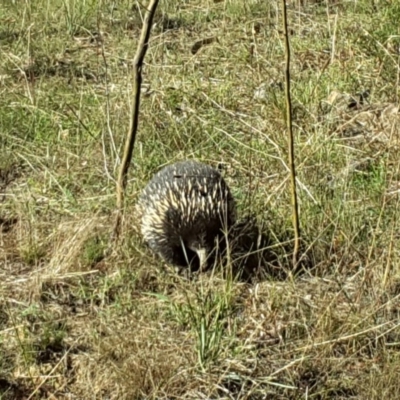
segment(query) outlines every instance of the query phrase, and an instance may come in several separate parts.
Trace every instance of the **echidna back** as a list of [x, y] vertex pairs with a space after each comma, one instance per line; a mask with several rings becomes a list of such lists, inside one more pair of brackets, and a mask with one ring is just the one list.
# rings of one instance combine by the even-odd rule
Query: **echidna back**
[[213, 246], [216, 236], [220, 235], [224, 229], [232, 225], [235, 219], [235, 206], [233, 198], [225, 181], [217, 170], [207, 165], [193, 161], [184, 161], [167, 166], [157, 173], [145, 188], [139, 202], [142, 215], [142, 233], [152, 250], [159, 254], [167, 261], [176, 265], [186, 265], [195, 255], [191, 249], [197, 246], [204, 245], [208, 250]]

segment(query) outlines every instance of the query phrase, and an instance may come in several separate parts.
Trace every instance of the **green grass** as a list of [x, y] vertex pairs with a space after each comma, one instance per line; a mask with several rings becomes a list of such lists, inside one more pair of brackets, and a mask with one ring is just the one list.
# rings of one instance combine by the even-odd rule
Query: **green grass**
[[[240, 215], [253, 214], [270, 239], [277, 259], [275, 267], [290, 271], [292, 233], [283, 71], [285, 58], [280, 4], [258, 0], [160, 2], [144, 67], [139, 131], [130, 173], [122, 241], [118, 247], [109, 249], [115, 203], [115, 181], [129, 121], [132, 98], [131, 64], [140, 32], [143, 9], [135, 2], [119, 1], [38, 0], [21, 4], [7, 0], [0, 5], [0, 348], [0, 399], [58, 399], [74, 397], [85, 399], [375, 399], [399, 397], [399, 300], [400, 271], [398, 238], [400, 171], [398, 144], [400, 117], [385, 114], [387, 104], [398, 105], [400, 14], [398, 3], [389, 1], [289, 2], [292, 52], [292, 86], [301, 225], [309, 269], [287, 279], [268, 273], [246, 282], [231, 276], [229, 259], [219, 269], [188, 281], [148, 251], [139, 234], [135, 205], [142, 187], [162, 165], [191, 157], [214, 165], [224, 164], [223, 173], [235, 197]], [[369, 89], [368, 104], [350, 110], [348, 97], [331, 102], [333, 91], [356, 97]], [[193, 45], [206, 37], [214, 39], [192, 54]]]

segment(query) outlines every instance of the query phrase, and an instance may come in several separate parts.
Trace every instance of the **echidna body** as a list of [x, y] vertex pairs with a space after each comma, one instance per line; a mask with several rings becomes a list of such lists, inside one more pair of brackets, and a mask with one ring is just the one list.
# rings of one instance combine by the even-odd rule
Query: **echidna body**
[[206, 265], [207, 258], [215, 245], [215, 239], [223, 234], [224, 229], [228, 228], [235, 222], [235, 204], [229, 188], [219, 172], [206, 164], [194, 161], [183, 161], [166, 166], [155, 175], [145, 188], [139, 200], [139, 208], [142, 216], [141, 231], [145, 240], [153, 251], [161, 256], [166, 261], [177, 266], [183, 266], [194, 265], [203, 269]]

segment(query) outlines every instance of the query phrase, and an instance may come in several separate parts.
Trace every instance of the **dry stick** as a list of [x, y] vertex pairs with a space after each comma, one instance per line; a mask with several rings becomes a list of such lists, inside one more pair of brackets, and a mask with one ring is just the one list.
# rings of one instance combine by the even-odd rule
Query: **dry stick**
[[283, 8], [283, 21], [285, 40], [286, 59], [285, 70], [285, 84], [286, 107], [287, 115], [286, 120], [289, 136], [289, 163], [291, 182], [291, 188], [292, 212], [294, 232], [293, 268], [296, 269], [299, 260], [300, 240], [300, 231], [299, 220], [298, 203], [296, 185], [296, 172], [294, 156], [294, 142], [292, 122], [292, 108], [290, 90], [290, 48], [288, 27], [287, 18], [287, 13], [286, 0], [282, 0]]
[[124, 195], [126, 187], [128, 172], [132, 157], [137, 131], [138, 128], [140, 97], [142, 77], [142, 71], [143, 61], [148, 48], [148, 43], [150, 35], [153, 19], [159, 0], [150, 0], [145, 16], [136, 54], [133, 63], [133, 95], [134, 95], [132, 107], [130, 126], [126, 140], [122, 161], [118, 177], [116, 190], [117, 198], [117, 211], [113, 233], [114, 240], [118, 239], [120, 233], [120, 229], [123, 211]]

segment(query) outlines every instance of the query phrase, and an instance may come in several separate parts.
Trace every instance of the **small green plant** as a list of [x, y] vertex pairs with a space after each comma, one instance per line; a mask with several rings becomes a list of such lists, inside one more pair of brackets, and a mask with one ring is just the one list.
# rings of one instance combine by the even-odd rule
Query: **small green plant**
[[20, 252], [23, 261], [27, 264], [31, 266], [37, 265], [43, 258], [46, 254], [46, 250], [36, 243], [32, 243], [31, 245], [23, 247]]
[[97, 1], [95, 0], [63, 0], [64, 12], [64, 16], [68, 34], [72, 36], [76, 34], [85, 29], [90, 29], [90, 22], [92, 22], [91, 18], [94, 14], [96, 9]]
[[219, 356], [224, 348], [222, 344], [224, 336], [227, 335], [226, 329], [229, 316], [233, 313], [234, 307], [234, 300], [231, 283], [227, 278], [226, 285], [222, 291], [217, 291], [213, 288], [206, 288], [202, 286], [193, 293], [186, 292], [185, 301], [184, 303], [173, 302], [168, 296], [156, 294], [149, 294], [156, 297], [170, 305], [170, 315], [183, 327], [189, 327], [196, 338], [196, 350], [200, 367], [204, 370], [209, 365], [217, 361]]
[[99, 262], [103, 259], [105, 255], [106, 245], [104, 239], [98, 236], [95, 236], [86, 241], [82, 253], [82, 260], [86, 266], [92, 266]]
[[67, 334], [65, 327], [62, 323], [50, 321], [47, 321], [42, 325], [40, 334], [36, 338], [33, 344], [33, 348], [35, 352], [35, 361], [38, 363], [45, 363], [51, 360], [54, 355], [58, 354], [63, 352], [65, 348], [64, 340]]
[[363, 191], [369, 195], [376, 195], [380, 196], [385, 185], [386, 181], [386, 169], [383, 161], [377, 163], [372, 161], [367, 163], [361, 171], [354, 172], [353, 179], [354, 189]]
[[203, 369], [209, 364], [216, 361], [222, 350], [222, 338], [225, 332], [226, 324], [226, 319], [230, 312], [230, 307], [225, 296], [208, 290], [207, 293], [202, 293], [203, 297], [198, 297], [195, 302], [188, 301], [187, 306], [192, 328], [197, 338], [197, 351], [199, 364]]

